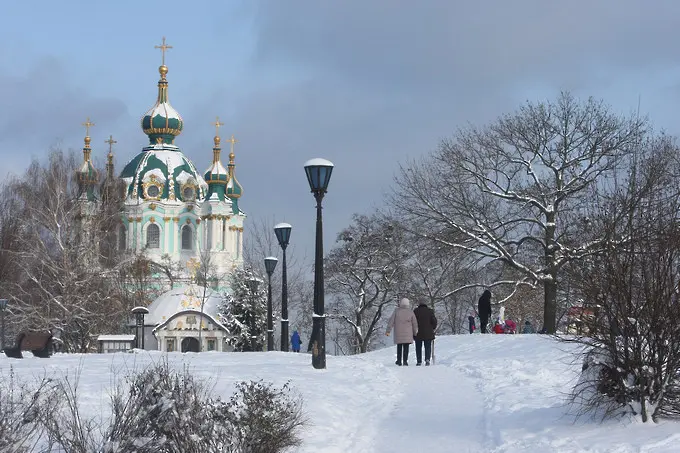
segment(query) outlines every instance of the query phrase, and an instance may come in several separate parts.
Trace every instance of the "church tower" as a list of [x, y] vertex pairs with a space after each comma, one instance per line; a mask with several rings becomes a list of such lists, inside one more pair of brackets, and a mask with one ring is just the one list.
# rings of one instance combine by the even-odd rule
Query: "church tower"
[[[193, 163], [173, 141], [183, 132], [184, 124], [182, 117], [169, 103], [167, 74], [169, 69], [165, 64], [165, 52], [171, 48], [163, 39], [162, 45], [156, 47], [162, 50], [163, 59], [159, 71], [160, 76], [156, 102], [141, 120], [142, 131], [148, 136], [149, 142], [123, 169], [120, 176], [124, 183], [123, 223], [120, 228], [118, 240], [120, 247], [134, 253], [145, 252], [148, 258], [157, 261], [168, 259], [180, 264], [179, 269], [186, 269], [186, 263], [192, 258], [200, 261], [208, 256], [217, 273], [225, 277], [233, 268], [242, 266], [242, 236], [245, 214], [239, 210], [238, 202], [242, 189], [235, 177], [233, 161], [233, 136], [229, 169], [225, 169], [220, 160], [220, 138], [218, 133], [214, 138], [213, 163], [203, 177], [196, 169]], [[218, 121], [214, 124], [218, 130], [223, 124]]]

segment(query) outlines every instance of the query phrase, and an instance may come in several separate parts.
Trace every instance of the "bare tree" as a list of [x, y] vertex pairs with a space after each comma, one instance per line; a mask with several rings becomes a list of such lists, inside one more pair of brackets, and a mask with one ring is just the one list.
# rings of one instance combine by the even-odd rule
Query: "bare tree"
[[492, 284], [527, 285], [542, 285], [544, 290], [544, 324], [549, 332], [555, 332], [559, 273], [564, 266], [603, 248], [603, 236], [581, 241], [577, 223], [570, 221], [581, 216], [583, 207], [592, 189], [607, 190], [606, 180], [618, 166], [623, 166], [646, 132], [646, 121], [614, 115], [600, 102], [590, 99], [580, 103], [568, 93], [562, 93], [555, 102], [528, 104], [483, 128], [471, 126], [458, 132], [453, 139], [443, 141], [438, 151], [425, 163], [413, 163], [402, 169], [392, 202], [404, 215], [413, 232], [448, 248], [467, 252], [485, 264], [500, 262], [517, 270], [521, 277], [511, 281], [497, 281]]
[[5, 250], [11, 257], [17, 272], [11, 284], [13, 316], [20, 326], [41, 329], [61, 328], [64, 333], [62, 337], [67, 350], [84, 352], [90, 348], [92, 336], [100, 331], [115, 328], [125, 316], [117, 286], [111, 282], [113, 270], [110, 266], [116, 262], [116, 248], [101, 244], [111, 238], [99, 236], [101, 232], [106, 231], [120, 219], [115, 200], [108, 200], [113, 206], [103, 202], [94, 203], [82, 195], [83, 191], [74, 178], [74, 169], [78, 167], [74, 153], [68, 155], [53, 149], [46, 164], [34, 160], [23, 178], [15, 180], [9, 189], [16, 193], [15, 206], [22, 207], [18, 217], [20, 233], [13, 237], [11, 250]]
[[589, 314], [581, 319], [581, 335], [563, 339], [585, 345], [586, 354], [582, 379], [574, 390], [574, 398], [584, 410], [601, 411], [606, 416], [618, 413], [622, 408], [640, 416], [643, 422], [665, 416], [680, 417], [680, 323], [680, 303], [678, 289], [680, 285], [680, 226], [676, 217], [680, 207], [680, 165], [677, 148], [665, 139], [652, 144], [653, 153], [638, 156], [639, 162], [632, 168], [619, 193], [601, 203], [599, 215], [591, 218], [592, 227], [603, 233], [606, 240], [606, 248], [569, 268], [569, 278], [584, 307], [589, 309]]
[[[310, 295], [311, 267], [305, 256], [301, 256], [295, 245], [295, 227], [293, 226], [290, 244], [287, 249], [287, 277], [289, 318], [291, 327], [290, 332], [296, 329], [302, 334], [306, 332], [311, 333], [313, 303]], [[248, 235], [244, 243], [244, 264], [254, 269], [261, 275], [266, 275], [264, 264], [264, 258], [268, 256], [280, 256], [280, 247], [276, 238], [274, 230], [275, 220], [271, 218], [252, 222], [248, 231]], [[280, 289], [282, 285], [280, 265], [272, 276], [272, 301], [276, 318], [281, 312], [281, 293]], [[280, 340], [278, 335], [274, 335], [275, 345], [280, 347]], [[275, 321], [274, 328], [278, 327]]]
[[382, 327], [381, 322], [386, 306], [395, 301], [399, 293], [404, 293], [403, 265], [408, 257], [400, 229], [394, 227], [392, 221], [376, 214], [369, 216], [355, 215], [351, 226], [339, 233], [337, 241], [338, 245], [331, 250], [326, 258], [325, 269], [328, 295], [333, 296], [330, 306], [329, 317], [340, 321], [350, 334], [353, 353], [362, 353], [369, 350], [376, 331]]

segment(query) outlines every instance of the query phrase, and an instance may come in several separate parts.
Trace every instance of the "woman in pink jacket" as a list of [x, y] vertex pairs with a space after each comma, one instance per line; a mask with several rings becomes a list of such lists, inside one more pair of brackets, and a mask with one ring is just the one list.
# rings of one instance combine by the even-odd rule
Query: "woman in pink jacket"
[[397, 346], [397, 356], [396, 365], [401, 366], [401, 365], [408, 366], [408, 362], [409, 346], [412, 342], [418, 331], [418, 324], [415, 315], [411, 309], [409, 299], [403, 298], [389, 319], [386, 333], [387, 337], [394, 328], [394, 342]]

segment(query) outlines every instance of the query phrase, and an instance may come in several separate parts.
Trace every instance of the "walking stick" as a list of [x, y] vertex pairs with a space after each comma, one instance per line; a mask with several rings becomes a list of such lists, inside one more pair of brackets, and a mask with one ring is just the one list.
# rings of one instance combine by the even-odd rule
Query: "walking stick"
[[431, 353], [432, 357], [432, 365], [434, 366], [436, 362], [435, 359], [435, 339], [432, 340], [432, 345], [431, 347], [432, 349]]

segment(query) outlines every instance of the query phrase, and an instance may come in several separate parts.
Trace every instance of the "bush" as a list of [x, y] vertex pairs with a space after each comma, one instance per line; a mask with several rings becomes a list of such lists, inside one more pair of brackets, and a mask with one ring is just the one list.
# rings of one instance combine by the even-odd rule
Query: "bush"
[[42, 412], [50, 407], [52, 401], [51, 394], [51, 380], [44, 378], [36, 385], [30, 386], [25, 383], [20, 383], [17, 379], [13, 368], [10, 368], [9, 375], [0, 375], [0, 451], [4, 453], [22, 453], [34, 451], [43, 436], [44, 431], [39, 419]]
[[680, 416], [680, 303], [678, 291], [680, 287], [680, 224], [676, 218], [680, 207], [680, 188], [677, 184], [680, 167], [676, 150], [663, 148], [655, 158], [642, 162], [631, 175], [638, 178], [621, 197], [610, 201], [594, 219], [596, 228], [604, 237], [580, 264], [570, 269], [569, 277], [583, 304], [593, 315], [581, 320], [586, 335], [565, 338], [585, 345], [585, 353], [582, 376], [573, 393], [573, 399], [579, 401], [582, 411], [602, 412], [605, 417], [624, 412], [639, 416], [644, 423], [661, 417]]
[[265, 382], [240, 382], [234, 395], [227, 401], [210, 397], [206, 383], [194, 379], [186, 367], [182, 372], [173, 371], [167, 363], [160, 363], [131, 376], [114, 388], [111, 397], [111, 416], [107, 424], [98, 418], [83, 418], [80, 414], [78, 400], [78, 378], [72, 380], [67, 377], [59, 381], [43, 380], [39, 386], [32, 390], [22, 387], [17, 390], [14, 379], [2, 381], [0, 397], [0, 451], [11, 453], [58, 450], [67, 453], [280, 453], [300, 444], [299, 430], [304, 424], [301, 399], [293, 394], [288, 384], [279, 389]]

